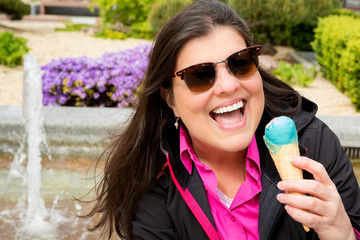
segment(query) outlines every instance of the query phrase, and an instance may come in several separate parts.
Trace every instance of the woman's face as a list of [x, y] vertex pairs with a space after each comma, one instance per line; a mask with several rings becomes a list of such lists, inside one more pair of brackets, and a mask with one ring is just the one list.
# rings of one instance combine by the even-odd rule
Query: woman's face
[[[183, 80], [179, 77], [173, 77], [173, 94], [167, 94], [167, 101], [169, 106], [173, 109], [175, 116], [180, 117], [188, 130], [194, 149], [196, 153], [229, 152], [238, 152], [246, 149], [250, 142], [256, 130], [262, 115], [264, 107], [264, 96], [261, 76], [258, 71], [250, 78], [240, 80], [228, 72], [225, 63], [219, 63], [216, 68], [216, 80], [214, 86], [205, 92], [197, 94], [190, 91]], [[208, 35], [204, 37], [193, 39], [186, 44], [180, 51], [176, 63], [175, 71], [178, 71], [190, 66], [201, 63], [210, 62], [217, 62], [225, 59], [232, 54], [246, 48], [245, 41], [237, 31], [230, 27], [218, 26]], [[227, 111], [221, 114], [216, 114], [213, 112], [218, 112]]]

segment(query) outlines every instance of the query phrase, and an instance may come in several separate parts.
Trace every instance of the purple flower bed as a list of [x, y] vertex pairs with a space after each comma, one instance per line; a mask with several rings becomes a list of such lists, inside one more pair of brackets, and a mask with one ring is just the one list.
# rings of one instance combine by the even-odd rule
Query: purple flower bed
[[138, 95], [140, 82], [143, 78], [148, 65], [148, 56], [152, 47], [149, 45], [140, 45], [132, 49], [109, 53], [104, 53], [100, 58], [89, 58], [85, 57], [73, 58], [61, 58], [50, 62], [41, 68], [44, 72], [42, 77], [43, 91], [43, 104], [47, 106], [86, 106], [109, 107], [132, 107]]

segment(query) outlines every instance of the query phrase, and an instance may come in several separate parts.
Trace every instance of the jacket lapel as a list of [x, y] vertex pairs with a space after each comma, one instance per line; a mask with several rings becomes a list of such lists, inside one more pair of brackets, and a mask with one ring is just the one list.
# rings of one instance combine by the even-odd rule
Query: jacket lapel
[[214, 227], [216, 230], [216, 227], [207, 197], [203, 183], [197, 170], [193, 162], [192, 171], [192, 175], [191, 175], [187, 184], [187, 188], [190, 192], [211, 223]]
[[183, 190], [187, 189], [205, 214], [216, 231], [216, 226], [213, 217], [202, 180], [193, 162], [192, 164], [192, 172], [190, 176], [188, 172], [182, 163], [180, 158], [179, 151], [179, 140], [178, 131], [174, 132], [174, 130], [168, 132], [170, 136], [170, 132], [173, 137], [168, 139], [162, 142], [162, 150], [165, 155], [169, 153], [169, 161], [171, 165], [176, 178]]

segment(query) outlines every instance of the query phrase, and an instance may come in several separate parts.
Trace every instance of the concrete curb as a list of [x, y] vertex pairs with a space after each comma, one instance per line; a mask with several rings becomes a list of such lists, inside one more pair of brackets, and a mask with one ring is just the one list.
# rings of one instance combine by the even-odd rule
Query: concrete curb
[[[133, 111], [129, 109], [105, 108], [88, 108], [66, 107], [44, 107], [43, 110], [47, 143], [49, 147], [51, 155], [55, 157], [61, 157], [70, 156], [75, 157], [98, 158], [104, 149], [109, 143], [109, 137], [113, 134], [119, 133], [123, 130], [127, 120], [132, 116]], [[13, 153], [18, 150], [23, 139], [24, 134], [23, 131], [24, 127], [22, 117], [22, 106], [0, 106], [0, 153]], [[319, 116], [338, 136], [342, 145], [346, 149], [360, 149], [360, 116]]]
[[318, 65], [316, 57], [314, 52], [306, 51], [302, 51], [298, 52], [289, 52], [288, 55], [295, 61], [303, 65], [304, 65], [305, 68], [309, 70], [313, 67], [318, 71], [320, 71], [320, 66]]
[[318, 116], [320, 120], [326, 123], [330, 128], [338, 137], [342, 146], [349, 157], [353, 159], [360, 159], [360, 116]]

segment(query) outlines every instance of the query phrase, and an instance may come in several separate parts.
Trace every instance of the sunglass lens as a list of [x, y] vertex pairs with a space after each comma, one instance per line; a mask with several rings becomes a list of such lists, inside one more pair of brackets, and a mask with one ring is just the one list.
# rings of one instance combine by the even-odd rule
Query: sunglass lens
[[254, 49], [249, 49], [242, 52], [239, 52], [234, 54], [228, 58], [228, 66], [230, 70], [236, 77], [241, 78], [248, 78], [250, 77], [257, 71], [258, 67], [258, 56]]
[[184, 75], [184, 79], [186, 84], [191, 91], [194, 92], [198, 93], [203, 92], [209, 89], [214, 85], [215, 79], [215, 69], [213, 65], [214, 64], [201, 64], [192, 67], [188, 69], [187, 70]]

